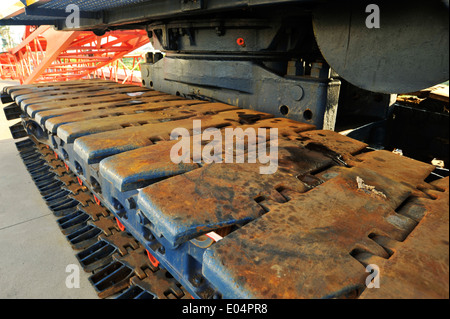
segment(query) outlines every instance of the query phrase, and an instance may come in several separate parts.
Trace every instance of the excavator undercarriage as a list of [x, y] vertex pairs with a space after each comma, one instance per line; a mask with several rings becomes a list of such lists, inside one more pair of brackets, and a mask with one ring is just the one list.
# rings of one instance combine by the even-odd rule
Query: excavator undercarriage
[[[329, 298], [444, 297], [448, 292], [448, 266], [448, 178], [435, 179], [432, 174], [436, 167], [384, 150], [372, 150], [364, 143], [328, 130], [317, 130], [313, 125], [221, 103], [183, 98], [140, 87], [96, 80], [75, 81], [7, 87], [5, 91], [21, 110], [22, 129], [12, 132], [15, 137], [30, 136], [16, 145], [39, 190], [53, 212], [61, 229], [77, 253], [77, 258], [85, 270], [93, 273], [90, 279], [100, 296], [105, 297], [126, 289], [120, 296], [149, 294], [159, 298]], [[171, 140], [172, 128], [184, 128], [193, 133], [193, 120], [200, 120], [203, 126], [220, 130], [253, 128], [278, 129], [278, 168], [274, 174], [260, 174], [261, 163], [206, 163], [204, 159], [173, 163], [169, 153], [178, 140]], [[367, 265], [378, 265], [383, 275], [383, 289], [366, 289]], [[258, 139], [272, 142], [268, 133]], [[249, 143], [245, 150], [247, 158], [252, 150]]]
[[[100, 35], [116, 29], [145, 29], [155, 50], [148, 53], [141, 65], [142, 87], [97, 79], [42, 83], [5, 87], [1, 95], [7, 120], [22, 120], [10, 127], [19, 153], [84, 270], [92, 274], [89, 279], [100, 297], [202, 299], [257, 298], [449, 298], [449, 183], [448, 170], [393, 152], [386, 147], [392, 116], [400, 113], [396, 94], [413, 92], [448, 80], [448, 1], [379, 2], [375, 8], [367, 1], [180, 1], [129, 1], [128, 6], [91, 7], [75, 0], [81, 10], [79, 25], [69, 28], [62, 18], [53, 24], [59, 30], [91, 30]], [[37, 12], [61, 10], [65, 2], [30, 5]], [[448, 130], [436, 138], [440, 144], [448, 146]], [[26, 21], [26, 13], [6, 20], [15, 23]], [[376, 26], [376, 7], [381, 15], [380, 28]], [[379, 284], [377, 274], [383, 279], [380, 289], [371, 289]], [[353, 133], [337, 133], [345, 128]], [[437, 114], [439, 121], [448, 114]]]

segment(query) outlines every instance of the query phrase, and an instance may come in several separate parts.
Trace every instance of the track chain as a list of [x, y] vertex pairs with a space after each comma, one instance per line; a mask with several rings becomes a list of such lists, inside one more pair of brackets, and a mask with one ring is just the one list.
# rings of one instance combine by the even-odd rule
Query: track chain
[[74, 174], [68, 170], [63, 161], [52, 151], [42, 144], [30, 138], [23, 141], [17, 142], [16, 146], [25, 165], [45, 201], [57, 219], [56, 221], [74, 250], [79, 251], [76, 256], [84, 270], [93, 274], [88, 278], [100, 298], [106, 298], [114, 296], [120, 299], [155, 299], [190, 299], [191, 295], [164, 269], [152, 265], [149, 260], [145, 248], [127, 232], [121, 231], [113, 215], [105, 208], [97, 204], [95, 198], [85, 186], [81, 185]]
[[[385, 150], [371, 150], [368, 145], [332, 131], [316, 130], [314, 126], [256, 111], [236, 108], [226, 104], [184, 99], [144, 88], [121, 88], [105, 83], [74, 82], [66, 89], [52, 88], [69, 84], [49, 84], [45, 86], [15, 87], [6, 89], [23, 111], [23, 119], [27, 133], [50, 147], [28, 140], [17, 144], [26, 165], [39, 190], [53, 212], [61, 229], [77, 252], [77, 257], [84, 270], [92, 273], [90, 280], [100, 297], [106, 298], [120, 293], [119, 298], [189, 298], [186, 288], [197, 298], [317, 298], [448, 297], [448, 178], [434, 173], [434, 167]], [[258, 165], [235, 163], [187, 163], [179, 167], [167, 157], [175, 141], [169, 140], [173, 128], [193, 129], [193, 119], [202, 119], [202, 127], [231, 128], [276, 128], [278, 132], [278, 170], [272, 174], [261, 174]], [[383, 289], [367, 289], [367, 266], [374, 264], [382, 269]], [[211, 230], [224, 239], [214, 243], [203, 239]], [[139, 98], [125, 94], [124, 90], [141, 90]], [[14, 126], [13, 136], [19, 137], [25, 132]], [[235, 152], [225, 147], [221, 152], [235, 156]], [[87, 88], [90, 93], [80, 98], [80, 92]], [[158, 268], [159, 262], [173, 274]]]

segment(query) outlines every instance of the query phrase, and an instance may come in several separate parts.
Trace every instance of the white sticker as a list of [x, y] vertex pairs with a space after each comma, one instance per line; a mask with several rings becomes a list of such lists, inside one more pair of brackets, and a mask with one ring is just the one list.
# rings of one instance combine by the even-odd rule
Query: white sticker
[[216, 242], [217, 242], [224, 238], [215, 232], [213, 231], [208, 233], [207, 232], [206, 236], [212, 239]]
[[132, 97], [139, 96], [145, 93], [143, 92], [129, 92], [131, 93], [126, 93], [127, 95]]

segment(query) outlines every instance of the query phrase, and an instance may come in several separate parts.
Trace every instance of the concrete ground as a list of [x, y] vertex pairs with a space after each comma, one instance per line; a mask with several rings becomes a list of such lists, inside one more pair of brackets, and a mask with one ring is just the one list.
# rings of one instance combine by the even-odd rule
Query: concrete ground
[[[84, 272], [76, 259], [75, 252], [57, 226], [56, 219], [48, 208], [38, 191], [19, 156], [8, 127], [18, 121], [7, 121], [2, 110], [0, 110], [0, 298], [42, 298], [49, 299], [98, 298], [88, 279], [89, 274]], [[69, 275], [68, 283], [73, 283], [72, 277], [76, 274], [70, 267], [66, 273], [66, 267], [72, 264], [79, 266], [79, 288], [68, 288], [65, 283]], [[0, 92], [4, 86], [19, 84], [13, 81], [0, 81]], [[5, 106], [0, 103], [1, 107]]]

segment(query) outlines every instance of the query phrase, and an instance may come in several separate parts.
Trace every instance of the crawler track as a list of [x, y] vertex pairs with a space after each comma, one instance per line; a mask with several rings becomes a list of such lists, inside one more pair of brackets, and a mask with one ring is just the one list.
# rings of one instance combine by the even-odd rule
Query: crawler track
[[[314, 126], [251, 110], [240, 109], [226, 104], [187, 99], [135, 86], [124, 86], [105, 81], [72, 81], [5, 88], [4, 94], [15, 103], [4, 108], [8, 118], [16, 118], [21, 114], [24, 129], [17, 125], [10, 130], [17, 139], [31, 134], [32, 138], [17, 143], [18, 149], [39, 190], [58, 219], [58, 223], [74, 249], [79, 250], [77, 257], [84, 269], [92, 272], [91, 281], [102, 298], [119, 293], [119, 297], [200, 298], [448, 298], [448, 236], [449, 178], [431, 178], [434, 166], [384, 151], [370, 151], [365, 144], [330, 131], [315, 130]], [[173, 128], [183, 128], [192, 133], [194, 120], [201, 120], [202, 128], [216, 127], [223, 131], [228, 128], [278, 128], [278, 169], [274, 174], [260, 175], [260, 163], [207, 163], [193, 159], [188, 163], [172, 163], [169, 154], [175, 142], [169, 139]], [[382, 281], [380, 289], [368, 289], [366, 285], [366, 265], [376, 265], [380, 270]], [[269, 136], [262, 134], [259, 139], [269, 141]], [[252, 151], [248, 147], [244, 152], [248, 157]]]
[[101, 298], [106, 298], [114, 295], [118, 298], [140, 298], [144, 299], [163, 298], [178, 299], [192, 297], [167, 271], [154, 266], [150, 263], [145, 249], [130, 234], [121, 231], [115, 218], [107, 209], [96, 203], [96, 199], [85, 186], [80, 185], [77, 177], [66, 168], [65, 163], [61, 160], [45, 145], [31, 139], [27, 139], [16, 144], [18, 151], [39, 191], [53, 213], [62, 232], [76, 252], [76, 256], [84, 270], [92, 273], [89, 280]]

